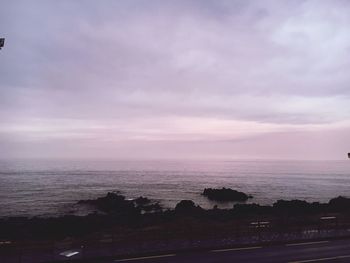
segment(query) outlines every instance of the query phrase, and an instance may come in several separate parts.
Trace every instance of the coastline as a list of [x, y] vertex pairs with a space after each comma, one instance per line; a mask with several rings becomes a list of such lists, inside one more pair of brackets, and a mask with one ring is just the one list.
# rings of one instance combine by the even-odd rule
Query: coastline
[[[60, 216], [66, 214], [84, 215], [90, 212], [75, 210], [72, 206], [77, 200], [96, 198], [116, 189], [120, 189], [127, 198], [136, 198], [142, 195], [161, 202], [164, 207], [173, 209], [180, 200], [185, 199], [192, 200], [207, 210], [217, 204], [198, 194], [205, 188], [228, 187], [252, 194], [255, 198], [247, 202], [256, 202], [262, 205], [271, 205], [278, 200], [300, 199], [310, 202], [326, 202], [337, 195], [346, 195], [350, 186], [350, 165], [349, 161], [337, 162], [331, 161], [325, 162], [311, 161], [296, 162], [252, 161], [234, 161], [188, 162], [158, 161], [138, 162], [130, 161], [126, 162], [100, 161], [38, 162], [29, 161], [25, 163], [8, 163], [0, 165], [1, 182], [0, 187], [0, 215], [21, 216]], [[234, 202], [225, 204], [218, 204], [220, 208], [231, 208]]]
[[[2, 252], [0, 258], [5, 257], [16, 259], [20, 255], [27, 253], [33, 257], [43, 258], [50, 255], [49, 263], [53, 259], [62, 260], [58, 253], [72, 249], [80, 253], [75, 259], [89, 260], [104, 257], [127, 257], [152, 253], [162, 253], [172, 251], [190, 251], [204, 249], [222, 249], [228, 246], [253, 246], [257, 244], [274, 244], [289, 242], [349, 237], [350, 219], [350, 199], [339, 197], [331, 200], [327, 203], [310, 203], [300, 200], [279, 200], [272, 206], [261, 206], [257, 204], [245, 204], [237, 205], [231, 209], [203, 209], [195, 204], [190, 200], [182, 200], [175, 209], [159, 210], [149, 213], [142, 213], [138, 207], [130, 205], [132, 201], [124, 198], [119, 195], [115, 196], [109, 194], [113, 200], [118, 199], [118, 209], [102, 213], [93, 213], [86, 216], [65, 216], [53, 218], [19, 217], [0, 219], [0, 248]], [[104, 198], [102, 202], [94, 200], [82, 200], [83, 205], [88, 205], [100, 203], [104, 206], [108, 200]], [[140, 202], [147, 203], [144, 198]], [[122, 206], [125, 210], [118, 210]]]
[[[33, 238], [49, 238], [51, 233], [53, 238], [58, 237], [54, 234], [55, 230], [59, 236], [82, 235], [90, 234], [96, 231], [102, 231], [107, 226], [112, 227], [119, 226], [128, 227], [154, 225], [161, 223], [171, 223], [175, 220], [181, 220], [190, 218], [198, 223], [210, 221], [251, 221], [255, 219], [268, 221], [279, 220], [285, 221], [295, 219], [295, 224], [306, 224], [309, 219], [311, 224], [317, 222], [323, 217], [336, 217], [337, 223], [341, 220], [350, 220], [350, 198], [342, 197], [333, 198], [327, 203], [322, 203], [316, 202], [310, 203], [303, 200], [279, 200], [271, 206], [261, 205], [255, 203], [251, 204], [236, 204], [230, 209], [221, 209], [217, 207], [210, 209], [204, 209], [197, 205], [192, 200], [183, 200], [176, 205], [175, 209], [163, 209], [158, 202], [151, 200], [146, 197], [141, 197], [131, 200], [117, 193], [108, 193], [106, 196], [95, 199], [78, 201], [78, 205], [86, 206], [94, 206], [96, 211], [85, 216], [66, 215], [57, 217], [6, 217], [0, 218], [1, 239], [22, 238], [26, 236]], [[91, 227], [97, 221], [105, 222], [97, 226]], [[293, 223], [290, 222], [287, 224], [292, 227]]]

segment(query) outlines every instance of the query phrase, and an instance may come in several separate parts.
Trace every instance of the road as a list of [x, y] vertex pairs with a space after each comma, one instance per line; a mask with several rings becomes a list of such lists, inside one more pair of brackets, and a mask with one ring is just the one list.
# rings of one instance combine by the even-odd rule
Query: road
[[142, 257], [126, 258], [122, 258], [105, 261], [101, 261], [101, 263], [131, 262], [144, 263], [183, 263], [196, 262], [207, 263], [242, 262], [247, 263], [251, 262], [258, 263], [267, 263], [279, 262], [294, 263], [329, 262], [350, 262], [350, 239], [345, 240], [327, 240], [314, 242], [292, 243], [280, 245], [266, 246], [257, 246], [236, 248], [232, 248], [186, 253], [177, 253], [154, 255], [150, 255]]

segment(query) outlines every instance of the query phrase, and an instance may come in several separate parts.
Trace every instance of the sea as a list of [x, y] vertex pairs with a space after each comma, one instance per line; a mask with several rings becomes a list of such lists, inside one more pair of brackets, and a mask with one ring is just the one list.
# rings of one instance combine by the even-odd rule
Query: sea
[[143, 196], [159, 202], [165, 209], [174, 207], [180, 200], [189, 199], [204, 208], [212, 208], [215, 204], [222, 208], [232, 208], [235, 202], [229, 202], [223, 203], [211, 201], [201, 195], [204, 188], [217, 188], [226, 187], [235, 189], [254, 196], [246, 203], [256, 203], [264, 205], [270, 205], [280, 199], [290, 200], [297, 199], [309, 201], [327, 202], [331, 199], [340, 195], [350, 197], [350, 160], [332, 161], [292, 161], [270, 160], [150, 160], [146, 161], [86, 160], [0, 160], [0, 217], [6, 217], [27, 216], [52, 217], [64, 215], [84, 215], [91, 212], [91, 208], [82, 208], [77, 202], [83, 199], [91, 199], [103, 196], [112, 191], [117, 191], [131, 199], [136, 197]]

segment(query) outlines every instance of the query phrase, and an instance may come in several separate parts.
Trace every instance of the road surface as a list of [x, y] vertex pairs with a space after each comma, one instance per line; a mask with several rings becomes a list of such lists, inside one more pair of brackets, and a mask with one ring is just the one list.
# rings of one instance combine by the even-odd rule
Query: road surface
[[131, 262], [144, 263], [174, 263], [185, 262], [183, 263], [196, 262], [207, 263], [242, 262], [247, 263], [252, 262], [256, 263], [261, 262], [271, 263], [276, 262], [296, 263], [329, 262], [350, 262], [350, 239], [344, 240], [328, 240], [313, 242], [290, 243], [288, 244], [268, 246], [258, 246], [222, 249], [187, 253], [174, 253], [154, 255], [150, 255], [142, 257], [126, 258], [118, 258], [105, 261], [101, 261], [101, 263]]

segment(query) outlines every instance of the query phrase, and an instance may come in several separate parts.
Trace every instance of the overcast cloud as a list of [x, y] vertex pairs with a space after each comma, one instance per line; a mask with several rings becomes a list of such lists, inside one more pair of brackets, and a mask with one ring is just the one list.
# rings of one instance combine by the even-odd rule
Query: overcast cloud
[[107, 1], [51, 0], [35, 1], [2, 0], [0, 8], [0, 36], [6, 37], [6, 45], [0, 52], [0, 157], [7, 158], [19, 157], [160, 158], [236, 158], [343, 159], [350, 147], [350, 2], [345, 0], [224, 1], [132, 1]]

